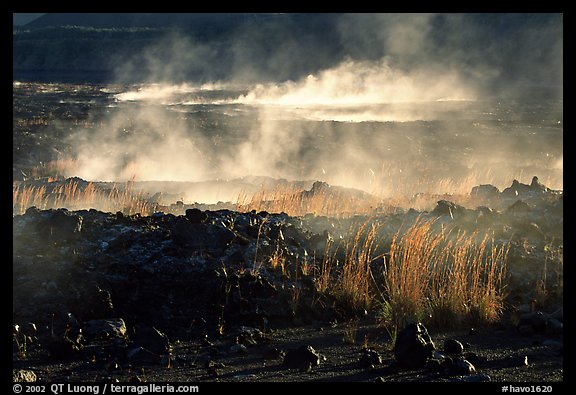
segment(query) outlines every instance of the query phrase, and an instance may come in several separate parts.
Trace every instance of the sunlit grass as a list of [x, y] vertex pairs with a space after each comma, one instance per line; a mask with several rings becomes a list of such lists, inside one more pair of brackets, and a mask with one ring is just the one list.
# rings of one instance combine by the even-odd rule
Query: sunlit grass
[[357, 214], [366, 214], [373, 213], [376, 209], [379, 202], [376, 198], [357, 198], [349, 194], [342, 191], [332, 191], [328, 189], [324, 189], [316, 190], [312, 193], [307, 193], [292, 187], [278, 186], [271, 190], [263, 189], [250, 196], [246, 193], [240, 193], [236, 202], [236, 210], [240, 212], [247, 212], [252, 210], [279, 213], [283, 212], [292, 216], [303, 216], [307, 214], [311, 214], [317, 216], [340, 217], [348, 217]]
[[119, 184], [115, 184], [108, 190], [99, 189], [93, 182], [84, 183], [76, 179], [72, 179], [52, 185], [47, 179], [46, 183], [28, 184], [17, 182], [13, 182], [13, 214], [23, 214], [27, 208], [34, 206], [40, 209], [49, 209], [66, 208], [71, 210], [92, 209], [109, 212], [115, 212], [120, 211], [128, 215], [139, 213], [143, 215], [150, 215], [155, 211], [156, 205], [149, 203], [141, 193], [134, 193], [133, 188], [134, 180]]
[[487, 235], [480, 237], [476, 233], [469, 234], [462, 232], [456, 233], [435, 229], [431, 220], [419, 220], [412, 225], [402, 234], [396, 234], [391, 244], [389, 258], [385, 263], [384, 271], [385, 285], [385, 297], [380, 315], [385, 326], [400, 327], [409, 322], [421, 321], [440, 327], [453, 327], [466, 323], [478, 325], [496, 322], [503, 312], [505, 294], [504, 289], [505, 262], [508, 249], [506, 245], [497, 246]]

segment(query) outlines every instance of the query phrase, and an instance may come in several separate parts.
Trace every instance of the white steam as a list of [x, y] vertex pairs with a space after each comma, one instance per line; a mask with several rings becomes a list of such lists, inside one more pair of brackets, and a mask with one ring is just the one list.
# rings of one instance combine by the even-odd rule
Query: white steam
[[[322, 180], [333, 184], [354, 187], [382, 195], [398, 193], [469, 191], [472, 186], [492, 182], [503, 188], [515, 177], [536, 175], [556, 188], [562, 187], [562, 129], [556, 124], [557, 108], [529, 125], [539, 124], [538, 134], [527, 138], [515, 107], [505, 107], [499, 102], [485, 100], [490, 84], [500, 78], [505, 69], [498, 62], [502, 57], [504, 45], [487, 46], [467, 51], [485, 33], [482, 29], [467, 28], [467, 18], [461, 15], [448, 15], [438, 18], [433, 14], [348, 14], [341, 17], [338, 26], [342, 47], [349, 56], [291, 79], [272, 80], [268, 74], [259, 79], [259, 71], [277, 70], [280, 75], [290, 75], [290, 67], [298, 66], [299, 55], [313, 56], [315, 51], [294, 40], [280, 40], [269, 58], [256, 37], [270, 38], [265, 29], [260, 34], [248, 32], [220, 45], [229, 49], [228, 57], [221, 54], [212, 46], [196, 42], [181, 35], [171, 35], [118, 66], [118, 76], [129, 76], [145, 69], [153, 83], [130, 88], [114, 95], [117, 107], [94, 128], [78, 130], [69, 141], [78, 165], [71, 173], [89, 180], [121, 181], [130, 180], [200, 181], [248, 176], [266, 176], [296, 180]], [[560, 41], [556, 58], [540, 62], [536, 56], [532, 57], [536, 70], [545, 69], [547, 64], [555, 65], [562, 54]], [[214, 71], [222, 63], [234, 65], [233, 72], [225, 77]], [[190, 74], [201, 76], [198, 83], [156, 83], [160, 81], [181, 81]], [[517, 70], [530, 69], [530, 65], [518, 64]], [[442, 23], [444, 27], [439, 32], [433, 27]], [[236, 195], [221, 198], [234, 200]]]

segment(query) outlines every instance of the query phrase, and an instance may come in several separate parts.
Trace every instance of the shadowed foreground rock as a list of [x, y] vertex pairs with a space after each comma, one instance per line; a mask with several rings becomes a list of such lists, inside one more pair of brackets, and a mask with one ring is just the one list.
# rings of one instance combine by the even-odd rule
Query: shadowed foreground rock
[[398, 333], [394, 349], [394, 354], [399, 366], [407, 369], [420, 368], [425, 367], [428, 359], [434, 356], [435, 346], [425, 326], [421, 323], [411, 323]]
[[312, 346], [302, 346], [295, 350], [290, 351], [286, 353], [283, 364], [286, 368], [307, 369], [312, 366], [316, 366], [320, 364], [321, 357]]

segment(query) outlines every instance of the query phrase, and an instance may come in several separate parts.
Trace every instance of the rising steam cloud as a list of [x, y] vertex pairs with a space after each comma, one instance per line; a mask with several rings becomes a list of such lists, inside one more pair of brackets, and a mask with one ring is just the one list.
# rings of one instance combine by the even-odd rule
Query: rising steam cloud
[[[487, 88], [502, 76], [502, 67], [486, 60], [494, 50], [487, 51], [484, 58], [465, 52], [463, 43], [450, 36], [442, 46], [432, 27], [439, 22], [431, 15], [378, 15], [343, 15], [339, 25], [343, 47], [352, 55], [295, 79], [271, 82], [268, 74], [258, 82], [256, 67], [245, 60], [247, 55], [238, 56], [231, 62], [235, 67], [229, 78], [216, 78], [210, 81], [175, 83], [157, 82], [130, 87], [114, 95], [118, 108], [95, 130], [79, 129], [69, 141], [77, 160], [73, 174], [87, 179], [119, 181], [133, 178], [140, 180], [199, 181], [257, 175], [293, 179], [321, 179], [334, 184], [356, 187], [381, 194], [390, 194], [410, 183], [422, 185], [433, 176], [458, 181], [475, 174], [478, 183], [493, 181], [495, 174], [501, 175], [502, 185], [518, 175], [518, 169], [534, 167], [537, 162], [548, 171], [555, 187], [561, 186], [562, 143], [547, 140], [527, 146], [526, 153], [521, 153], [523, 142], [491, 135], [490, 122], [510, 115], [507, 110], [485, 105]], [[151, 70], [149, 74], [165, 82], [173, 71], [180, 80], [188, 64], [200, 72], [219, 58], [212, 49], [185, 38], [171, 36], [169, 45], [163, 42], [146, 50], [136, 58]], [[280, 58], [288, 64], [296, 58], [294, 41], [285, 47], [280, 47], [269, 61], [280, 68]], [[203, 116], [196, 125], [185, 119], [195, 105], [202, 105]], [[554, 112], [539, 122], [554, 125], [563, 122], [561, 113]], [[119, 68], [121, 75], [133, 70], [137, 61], [131, 60]], [[240, 46], [237, 40], [231, 54], [240, 54], [250, 41], [245, 39]], [[452, 26], [463, 27], [462, 17], [453, 17]], [[558, 58], [547, 60], [557, 70]], [[227, 115], [220, 122], [214, 114]], [[229, 120], [240, 119], [238, 124], [225, 123]], [[201, 123], [211, 123], [212, 128], [201, 127]], [[471, 122], [467, 117], [486, 122]], [[254, 47], [248, 53], [259, 53]], [[468, 32], [465, 37], [477, 37]]]

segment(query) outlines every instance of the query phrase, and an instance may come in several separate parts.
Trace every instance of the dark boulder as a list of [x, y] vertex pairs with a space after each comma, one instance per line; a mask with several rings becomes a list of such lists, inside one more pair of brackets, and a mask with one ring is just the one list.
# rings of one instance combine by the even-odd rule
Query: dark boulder
[[175, 242], [180, 245], [193, 250], [222, 251], [234, 240], [235, 234], [224, 226], [218, 225], [199, 223], [192, 223], [188, 220], [182, 217], [177, 217], [172, 232], [172, 236]]
[[502, 191], [501, 196], [507, 198], [517, 198], [523, 195], [530, 193], [531, 189], [529, 185], [521, 183], [518, 180], [514, 179], [510, 187], [506, 188]]
[[477, 372], [475, 368], [469, 361], [465, 359], [460, 357], [461, 358], [450, 359], [446, 359], [443, 364], [444, 372], [449, 375], [469, 375]]
[[262, 357], [263, 359], [268, 360], [274, 360], [282, 358], [284, 358], [286, 354], [283, 350], [276, 348], [269, 348], [263, 352]]
[[359, 361], [360, 366], [366, 368], [371, 368], [377, 365], [381, 365], [382, 363], [382, 356], [376, 350], [370, 349], [364, 349], [361, 357]]
[[444, 353], [449, 354], [462, 354], [464, 350], [464, 348], [463, 344], [459, 341], [455, 339], [446, 339], [444, 342]]
[[407, 326], [398, 333], [394, 348], [394, 354], [399, 366], [406, 368], [420, 368], [425, 367], [428, 359], [433, 357], [435, 346], [425, 326], [421, 323], [414, 323]]
[[124, 321], [121, 317], [116, 319], [101, 319], [88, 321], [86, 324], [85, 333], [87, 339], [118, 338], [124, 338], [126, 335], [126, 326]]
[[289, 368], [305, 369], [311, 366], [316, 366], [320, 364], [321, 357], [312, 346], [307, 346], [303, 345], [297, 349], [287, 352], [284, 358], [283, 365], [284, 367]]
[[517, 201], [506, 209], [506, 213], [509, 214], [525, 214], [530, 212], [531, 210], [530, 206], [525, 202], [521, 200], [517, 200]]
[[200, 210], [196, 208], [190, 208], [185, 211], [185, 216], [188, 220], [190, 223], [197, 224], [205, 222], [208, 217], [208, 215]]
[[471, 196], [489, 200], [496, 199], [500, 198], [500, 192], [498, 188], [490, 184], [484, 184], [473, 187], [470, 193]]
[[133, 335], [134, 345], [138, 346], [157, 355], [163, 355], [172, 351], [172, 346], [166, 334], [153, 327], [143, 326], [138, 327], [134, 336]]
[[58, 337], [50, 340], [46, 345], [49, 355], [52, 360], [60, 361], [71, 360], [81, 357], [82, 355], [81, 350], [82, 352], [83, 346], [79, 343], [75, 342], [67, 337]]
[[69, 240], [78, 236], [82, 229], [83, 218], [76, 214], [71, 213], [65, 209], [59, 209], [57, 210], [53, 210], [41, 220], [37, 223], [37, 229], [40, 235], [47, 238], [49, 240]]
[[449, 201], [445, 200], [439, 200], [435, 209], [430, 214], [437, 216], [442, 216], [446, 215], [453, 219], [461, 216], [467, 211], [464, 207]]

